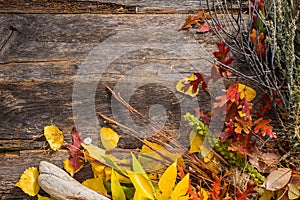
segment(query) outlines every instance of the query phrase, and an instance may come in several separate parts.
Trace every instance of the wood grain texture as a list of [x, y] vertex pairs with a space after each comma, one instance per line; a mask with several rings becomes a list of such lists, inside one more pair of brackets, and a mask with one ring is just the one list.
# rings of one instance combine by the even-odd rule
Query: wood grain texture
[[[184, 22], [188, 13], [196, 13], [199, 9], [199, 2], [190, 0], [162, 1], [109, 0], [57, 1], [50, 1], [42, 0], [34, 1], [0, 0], [0, 120], [0, 161], [5, 164], [0, 165], [0, 199], [36, 199], [30, 198], [14, 185], [27, 167], [37, 166], [41, 160], [47, 160], [62, 167], [62, 160], [68, 156], [68, 152], [64, 150], [49, 154], [44, 149], [48, 148], [43, 137], [39, 137], [43, 132], [43, 127], [52, 124], [56, 125], [64, 132], [66, 142], [72, 142], [69, 133], [78, 121], [85, 121], [80, 118], [86, 110], [82, 110], [74, 116], [74, 105], [87, 105], [94, 100], [95, 113], [100, 112], [114, 118], [121, 119], [121, 123], [134, 123], [143, 126], [149, 123], [149, 119], [165, 122], [161, 126], [175, 131], [180, 125], [180, 116], [187, 111], [180, 109], [192, 110], [195, 106], [186, 102], [180, 102], [182, 97], [175, 92], [176, 81], [186, 76], [203, 66], [205, 71], [209, 71], [211, 57], [206, 54], [195, 54], [189, 45], [197, 45], [201, 43], [199, 52], [210, 52], [215, 49], [215, 36], [211, 33], [196, 36], [193, 31], [177, 31]], [[96, 71], [100, 64], [113, 57], [108, 53], [102, 57], [90, 55], [96, 50], [109, 50], [118, 45], [126, 50], [138, 45], [146, 45], [150, 48], [137, 48], [110, 61], [104, 72]], [[141, 120], [127, 113], [125, 108], [119, 105], [106, 88], [107, 85], [121, 94], [131, 105], [144, 114], [145, 118]], [[84, 136], [91, 136], [97, 140], [100, 126], [110, 126], [97, 117], [91, 130], [89, 123], [81, 125], [81, 130]], [[140, 145], [122, 130], [117, 129], [122, 135], [119, 146], [125, 148], [135, 148]], [[208, 95], [203, 93], [202, 97], [196, 100], [196, 104], [206, 110], [210, 110], [210, 99]], [[91, 87], [90, 82], [77, 82], [80, 75], [98, 81], [95, 88]], [[88, 167], [76, 177], [81, 181], [92, 174]], [[157, 48], [157, 44], [166, 44], [170, 46], [173, 42], [173, 50]], [[86, 74], [79, 74], [83, 66], [89, 66]], [[178, 55], [178, 49], [187, 54], [193, 56], [187, 57]], [[74, 94], [75, 83], [79, 84], [81, 89]], [[180, 133], [177, 137], [184, 138], [186, 133]], [[112, 54], [122, 53], [122, 49], [116, 52], [108, 51]], [[159, 110], [163, 110], [162, 115], [154, 115]], [[84, 98], [74, 101], [76, 95]], [[85, 96], [93, 92], [95, 96]], [[154, 133], [146, 132], [143, 136]], [[124, 37], [127, 32], [131, 34]]]

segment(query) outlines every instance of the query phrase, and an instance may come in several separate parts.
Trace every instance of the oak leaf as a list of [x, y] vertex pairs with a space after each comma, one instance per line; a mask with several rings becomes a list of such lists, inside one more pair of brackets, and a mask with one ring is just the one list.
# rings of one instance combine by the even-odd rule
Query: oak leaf
[[269, 137], [274, 138], [276, 138], [276, 132], [275, 134], [272, 130], [272, 126], [268, 126], [267, 124], [272, 121], [271, 119], [263, 120], [263, 118], [261, 118], [257, 119], [254, 123], [255, 127], [254, 129], [254, 132], [257, 133], [260, 131], [262, 136], [269, 135]]

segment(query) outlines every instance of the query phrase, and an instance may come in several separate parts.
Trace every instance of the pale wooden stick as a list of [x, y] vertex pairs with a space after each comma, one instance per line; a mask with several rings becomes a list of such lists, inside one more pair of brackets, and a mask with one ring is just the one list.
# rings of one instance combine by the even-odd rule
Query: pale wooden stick
[[110, 200], [110, 199], [86, 187], [67, 174], [65, 171], [51, 163], [45, 161], [41, 161], [39, 166], [39, 170], [40, 174], [38, 178], [38, 182], [41, 188], [50, 195], [58, 200], [75, 200], [73, 199], [80, 200]]

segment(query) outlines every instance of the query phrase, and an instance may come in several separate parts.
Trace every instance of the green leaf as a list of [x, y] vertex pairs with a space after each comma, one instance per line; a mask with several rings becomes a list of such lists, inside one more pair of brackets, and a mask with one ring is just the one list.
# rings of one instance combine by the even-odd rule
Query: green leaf
[[175, 185], [177, 174], [177, 166], [175, 161], [174, 163], [167, 168], [161, 177], [158, 183], [159, 188], [162, 193], [162, 196], [167, 199], [170, 196]]
[[187, 194], [189, 186], [189, 174], [186, 174], [184, 178], [177, 184], [173, 191], [171, 195], [171, 200], [186, 199], [188, 199], [188, 195]]
[[121, 185], [117, 178], [114, 170], [112, 170], [111, 180], [111, 184], [112, 198], [114, 200], [126, 200], [126, 197]]

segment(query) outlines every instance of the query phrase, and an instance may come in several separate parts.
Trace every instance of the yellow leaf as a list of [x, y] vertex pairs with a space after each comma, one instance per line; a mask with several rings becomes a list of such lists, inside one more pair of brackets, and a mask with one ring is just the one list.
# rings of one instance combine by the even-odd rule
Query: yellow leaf
[[78, 172], [79, 170], [80, 172], [80, 168], [81, 170], [83, 166], [83, 162], [82, 164], [79, 169], [78, 168], [75, 172], [73, 166], [71, 164], [69, 159], [68, 158], [63, 161], [65, 171], [66, 170], [71, 176], [75, 176], [73, 175]]
[[104, 172], [106, 166], [98, 162], [92, 161], [90, 161], [90, 162], [94, 176], [94, 178], [103, 178], [105, 174], [105, 170]]
[[16, 186], [20, 188], [27, 194], [31, 196], [34, 196], [38, 194], [40, 187], [38, 184], [38, 177], [39, 173], [37, 168], [33, 167], [26, 169], [22, 175], [21, 176], [19, 180], [15, 185]]
[[159, 188], [162, 193], [162, 194], [166, 199], [170, 196], [175, 185], [177, 174], [177, 169], [176, 162], [173, 163], [173, 164], [169, 166], [163, 174], [158, 183]]
[[[170, 165], [170, 162], [166, 160], [166, 157], [173, 161], [173, 162], [180, 158], [182, 156], [181, 155], [177, 153], [173, 153], [169, 151], [162, 146], [155, 143], [150, 142], [146, 140], [143, 141], [151, 147], [156, 150], [154, 151], [147, 146], [145, 145], [143, 145], [141, 151], [139, 155], [139, 160], [140, 162], [143, 166], [146, 171], [149, 170], [153, 171], [158, 170], [164, 168], [169, 165]], [[160, 156], [163, 155], [164, 155], [164, 157]], [[156, 153], [159, 152], [160, 154]]]
[[38, 194], [38, 200], [51, 200], [51, 198], [42, 196]]
[[52, 125], [50, 126], [48, 126], [44, 127], [44, 133], [45, 137], [49, 144], [51, 149], [53, 149], [55, 151], [59, 149], [62, 146], [64, 138], [62, 131], [59, 130], [56, 126]]
[[152, 199], [154, 199], [154, 193], [152, 184], [150, 180], [151, 179], [146, 178], [144, 174], [128, 171], [128, 175], [135, 188], [137, 192], [145, 198]]
[[83, 148], [87, 150], [89, 154], [89, 156], [96, 160], [100, 162], [105, 163], [105, 161], [102, 156], [106, 155], [105, 154], [105, 150], [100, 148], [96, 146], [91, 144], [87, 145], [83, 143], [81, 144]]
[[240, 97], [240, 99], [244, 99], [245, 95], [246, 96], [246, 100], [249, 102], [251, 102], [256, 96], [256, 91], [250, 87], [248, 87], [242, 84], [238, 84], [238, 91], [241, 92]]
[[[134, 200], [146, 200], [146, 198], [142, 195], [144, 194], [138, 193], [140, 192], [136, 190], [134, 194]], [[163, 199], [162, 198], [162, 200], [163, 200]]]
[[110, 128], [103, 127], [100, 132], [100, 135], [101, 141], [103, 145], [106, 150], [109, 150], [116, 147], [118, 143], [120, 136], [121, 135], [118, 135], [115, 131]]
[[107, 191], [103, 183], [103, 179], [101, 178], [93, 178], [85, 180], [82, 184], [87, 187], [99, 193], [105, 193], [106, 195]]
[[176, 185], [171, 195], [171, 200], [176, 200], [181, 199], [181, 196], [183, 200], [184, 199], [186, 198], [187, 191], [188, 193], [189, 183], [189, 174], [186, 174], [184, 178]]
[[203, 142], [203, 137], [196, 132], [198, 131], [192, 130], [190, 134], [190, 152], [192, 153], [199, 152], [201, 151], [200, 147], [202, 146]]
[[198, 94], [199, 90], [199, 88], [197, 88], [196, 92], [193, 92], [193, 86], [191, 86], [186, 90], [188, 91], [184, 91], [185, 84], [186, 84], [191, 81], [194, 81], [195, 79], [195, 77], [193, 73], [192, 75], [187, 78], [185, 78], [181, 80], [177, 83], [176, 88], [177, 91], [188, 95], [192, 97], [194, 97]]
[[112, 199], [115, 200], [126, 200], [126, 197], [124, 192], [122, 188], [120, 183], [117, 178], [114, 170], [112, 170], [111, 179], [111, 183]]

